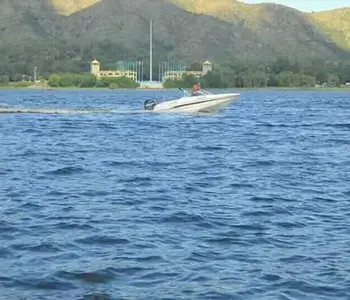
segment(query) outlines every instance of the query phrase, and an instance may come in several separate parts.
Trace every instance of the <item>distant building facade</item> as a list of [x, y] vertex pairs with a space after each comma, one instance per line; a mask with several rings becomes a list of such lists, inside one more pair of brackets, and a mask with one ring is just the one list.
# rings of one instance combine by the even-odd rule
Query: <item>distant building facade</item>
[[190, 70], [186, 71], [176, 70], [166, 71], [163, 76], [163, 81], [165, 81], [168, 79], [175, 80], [179, 80], [181, 79], [183, 74], [193, 75], [198, 78], [199, 78], [207, 74], [207, 73], [212, 71], [213, 67], [211, 62], [207, 61], [205, 61], [202, 65], [202, 71], [192, 71]]
[[95, 59], [91, 63], [90, 73], [94, 75], [98, 78], [103, 77], [122, 77], [124, 76], [134, 81], [138, 80], [137, 79], [137, 72], [133, 70], [107, 70], [101, 70], [100, 63], [100, 62]]

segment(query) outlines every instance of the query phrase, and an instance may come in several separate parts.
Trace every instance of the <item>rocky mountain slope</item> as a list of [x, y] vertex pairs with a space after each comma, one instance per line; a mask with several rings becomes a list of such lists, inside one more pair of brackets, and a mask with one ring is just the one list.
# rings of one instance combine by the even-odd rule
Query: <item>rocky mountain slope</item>
[[200, 61], [207, 59], [217, 62], [238, 61], [256, 64], [281, 57], [302, 62], [318, 59], [327, 60], [338, 60], [347, 56], [348, 52], [332, 39], [331, 29], [323, 30], [320, 21], [315, 21], [315, 15], [310, 16], [285, 6], [268, 4], [256, 5], [247, 5], [234, 0], [92, 0], [33, 0], [29, 1], [11, 0], [2, 0], [0, 4], [0, 54], [3, 59], [0, 63], [0, 72], [16, 72], [21, 74], [30, 72], [35, 64], [46, 72], [88, 70], [89, 61], [95, 56], [105, 65], [114, 65], [117, 60], [148, 60], [149, 38], [149, 20], [153, 18], [154, 30], [154, 48], [156, 60], [180, 60], [188, 62]]

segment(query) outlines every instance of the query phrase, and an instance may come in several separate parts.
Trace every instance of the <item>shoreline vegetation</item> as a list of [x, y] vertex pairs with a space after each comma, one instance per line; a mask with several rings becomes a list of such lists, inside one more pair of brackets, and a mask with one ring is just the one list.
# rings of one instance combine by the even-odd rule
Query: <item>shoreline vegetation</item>
[[[104, 87], [81, 87], [77, 86], [57, 87], [53, 87], [42, 84], [33, 85], [32, 81], [19, 84], [14, 83], [4, 84], [0, 84], [0, 90], [45, 90], [49, 91], [62, 90], [79, 90], [102, 91], [119, 91], [123, 90], [136, 91], [148, 91], [179, 90], [179, 88], [175, 87], [152, 88], [148, 87], [120, 87], [116, 88]], [[229, 90], [248, 91], [269, 90], [302, 91], [350, 91], [350, 85], [342, 85], [340, 86], [330, 87], [326, 86], [324, 87], [320, 86], [308, 87], [307, 86], [299, 87], [268, 86], [264, 87], [225, 87], [221, 88], [215, 87], [205, 88], [211, 90]], [[184, 87], [184, 89], [191, 89], [188, 87]]]

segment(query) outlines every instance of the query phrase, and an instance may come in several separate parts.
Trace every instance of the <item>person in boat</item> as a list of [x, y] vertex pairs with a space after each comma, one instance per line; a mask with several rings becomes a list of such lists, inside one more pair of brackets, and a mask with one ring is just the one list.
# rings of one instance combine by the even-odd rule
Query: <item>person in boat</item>
[[200, 83], [198, 82], [196, 82], [192, 87], [191, 97], [192, 96], [197, 96], [202, 95], [200, 87]]

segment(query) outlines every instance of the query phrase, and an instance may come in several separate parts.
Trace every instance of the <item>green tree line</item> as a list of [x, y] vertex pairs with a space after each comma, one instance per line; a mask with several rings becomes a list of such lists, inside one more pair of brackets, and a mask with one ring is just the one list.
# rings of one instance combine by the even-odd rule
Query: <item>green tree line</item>
[[317, 84], [321, 85], [325, 85], [329, 87], [337, 87], [350, 81], [350, 64], [337, 65], [329, 64], [327, 69], [320, 64], [312, 66], [304, 66], [293, 64], [281, 59], [274, 64], [258, 65], [246, 65], [232, 64], [214, 65], [214, 70], [198, 79], [192, 75], [184, 73], [182, 79], [174, 80], [169, 79], [164, 82], [164, 87], [169, 88], [190, 88], [198, 80], [203, 88], [243, 88], [276, 87], [313, 87]]
[[87, 88], [98, 87], [102, 88], [102, 87], [106, 88], [107, 87], [112, 89], [121, 88], [135, 88], [139, 87], [139, 84], [125, 76], [121, 77], [104, 77], [98, 78], [92, 74], [86, 73], [56, 73], [49, 76], [48, 81], [48, 85], [52, 87], [74, 87]]

